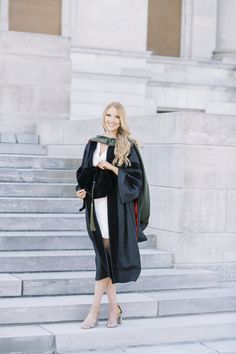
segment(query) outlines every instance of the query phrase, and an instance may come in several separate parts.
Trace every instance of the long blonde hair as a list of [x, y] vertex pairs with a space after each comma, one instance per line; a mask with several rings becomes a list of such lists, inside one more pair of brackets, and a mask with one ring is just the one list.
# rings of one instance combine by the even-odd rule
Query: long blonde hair
[[130, 133], [128, 125], [126, 119], [126, 113], [124, 108], [122, 104], [118, 102], [111, 102], [106, 106], [104, 111], [103, 114], [103, 127], [105, 132], [105, 119], [107, 112], [108, 109], [112, 107], [116, 108], [118, 115], [120, 119], [120, 126], [118, 129], [114, 151], [115, 158], [112, 162], [112, 164], [119, 166], [125, 165], [126, 166], [130, 166], [131, 164], [129, 158], [128, 160], [128, 156], [130, 152], [131, 144]]

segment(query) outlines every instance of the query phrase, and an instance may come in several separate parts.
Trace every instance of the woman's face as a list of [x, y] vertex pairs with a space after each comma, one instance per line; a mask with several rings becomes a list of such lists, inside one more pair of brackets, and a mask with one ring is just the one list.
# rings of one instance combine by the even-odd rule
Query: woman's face
[[109, 133], [116, 134], [120, 125], [120, 119], [116, 108], [114, 107], [110, 107], [107, 111], [105, 117], [104, 123], [105, 125], [105, 129], [107, 133]]

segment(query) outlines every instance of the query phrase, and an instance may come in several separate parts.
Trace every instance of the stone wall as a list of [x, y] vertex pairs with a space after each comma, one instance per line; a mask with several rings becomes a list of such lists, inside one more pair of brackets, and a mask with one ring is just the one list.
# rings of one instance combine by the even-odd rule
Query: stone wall
[[140, 123], [137, 132], [144, 132], [144, 125], [149, 127], [145, 132], [137, 134], [145, 141], [143, 154], [151, 188], [152, 207], [151, 226], [157, 231], [158, 248], [165, 250], [173, 251], [175, 255], [175, 262], [177, 267], [200, 267], [220, 270], [224, 279], [236, 279], [236, 195], [235, 191], [236, 183], [236, 122], [235, 117], [188, 112], [190, 113], [183, 113], [162, 114]]
[[1, 131], [34, 131], [34, 123], [40, 121], [47, 120], [60, 120], [69, 119], [70, 106], [71, 65], [69, 40], [65, 38], [56, 36], [30, 33], [16, 32], [0, 32], [0, 117]]

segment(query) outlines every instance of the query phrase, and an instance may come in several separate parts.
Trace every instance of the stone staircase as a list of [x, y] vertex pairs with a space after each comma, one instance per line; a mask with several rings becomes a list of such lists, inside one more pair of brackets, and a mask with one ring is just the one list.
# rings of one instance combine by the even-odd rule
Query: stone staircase
[[36, 134], [1, 134], [0, 147], [0, 312], [0, 354], [17, 353], [80, 353], [85, 350], [125, 347], [171, 343], [202, 341], [232, 338], [236, 337], [236, 287], [224, 286], [219, 281], [217, 273], [201, 270], [175, 268], [173, 254], [156, 248], [156, 238], [149, 229], [147, 242], [140, 244], [142, 271], [138, 281], [125, 284], [118, 284], [118, 300], [123, 310], [124, 323], [111, 331], [104, 326], [107, 315], [107, 297], [103, 296], [100, 326], [88, 331], [80, 329], [80, 323], [86, 315], [92, 301], [95, 265], [94, 252], [86, 232], [84, 217], [79, 211], [81, 203], [74, 195], [75, 179], [75, 170], [79, 164], [79, 159], [47, 156], [45, 146], [39, 145]]

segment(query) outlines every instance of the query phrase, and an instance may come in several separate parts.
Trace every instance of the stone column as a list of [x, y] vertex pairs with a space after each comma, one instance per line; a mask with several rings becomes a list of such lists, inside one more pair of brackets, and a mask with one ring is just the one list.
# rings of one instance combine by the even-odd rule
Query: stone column
[[62, 8], [61, 15], [61, 35], [64, 37], [71, 37], [74, 27], [76, 24], [77, 1], [78, 0], [69, 0], [71, 1], [66, 0], [62, 0], [61, 4]]
[[0, 31], [8, 31], [8, 17], [9, 1], [7, 0], [0, 0]]
[[236, 61], [236, 40], [235, 31], [236, 9], [236, 0], [218, 0], [217, 13], [217, 20], [216, 43], [216, 48], [213, 53], [213, 58], [225, 61]]

